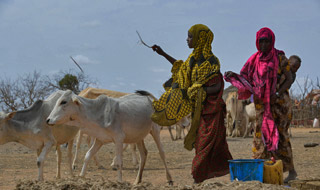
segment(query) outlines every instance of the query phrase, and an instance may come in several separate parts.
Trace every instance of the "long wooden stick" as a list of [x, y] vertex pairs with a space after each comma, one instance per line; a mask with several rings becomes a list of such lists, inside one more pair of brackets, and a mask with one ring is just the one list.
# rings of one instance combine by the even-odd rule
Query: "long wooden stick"
[[78, 67], [81, 71], [83, 74], [84, 72], [83, 70], [78, 63], [72, 58], [72, 56], [69, 57], [73, 60], [73, 61]]
[[149, 48], [153, 48], [152, 47], [146, 44], [142, 39], [138, 31], [136, 31], [139, 37], [141, 43], [147, 47]]

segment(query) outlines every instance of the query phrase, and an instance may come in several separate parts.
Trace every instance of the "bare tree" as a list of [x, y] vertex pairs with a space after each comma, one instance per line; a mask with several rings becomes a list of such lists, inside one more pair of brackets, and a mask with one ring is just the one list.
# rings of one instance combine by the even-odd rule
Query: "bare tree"
[[52, 90], [49, 86], [46, 85], [40, 73], [36, 71], [35, 70], [32, 74], [30, 73], [24, 76], [20, 76], [18, 80], [20, 81], [20, 87], [18, 91], [18, 96], [20, 100], [23, 107], [26, 108], [33, 104], [36, 100], [43, 99], [44, 99], [49, 95], [51, 94]]
[[296, 120], [298, 124], [299, 125], [304, 124], [302, 125], [307, 126], [309, 121], [313, 119], [315, 113], [314, 108], [311, 104], [312, 99], [312, 95], [311, 92], [314, 86], [312, 81], [308, 79], [310, 78], [309, 77], [305, 77], [307, 78], [304, 78], [303, 84], [300, 84], [299, 81], [296, 81], [300, 92], [296, 97], [298, 101], [298, 103], [296, 109], [293, 110], [293, 116], [294, 120]]
[[313, 88], [316, 89], [320, 89], [320, 82], [318, 77], [317, 76], [316, 83], [314, 84], [312, 83]]
[[0, 79], [0, 101], [1, 109], [5, 111], [15, 111], [15, 110], [27, 108], [32, 105], [35, 101], [39, 99], [43, 99], [51, 93], [52, 91], [44, 82], [40, 73], [36, 71], [32, 72], [34, 73], [29, 73], [23, 76], [19, 76], [17, 79], [13, 80], [9, 78]]
[[301, 102], [304, 106], [307, 102], [306, 97], [308, 93], [312, 91], [312, 87], [313, 85], [311, 81], [310, 82], [308, 75], [304, 80], [303, 85], [300, 85], [299, 81], [296, 81], [299, 89], [300, 91], [299, 95], [298, 97], [300, 101], [303, 101]]
[[12, 81], [11, 79], [7, 78], [0, 80], [0, 101], [1, 109], [5, 111], [13, 111], [17, 110], [20, 106], [20, 104], [16, 99], [16, 98], [18, 95], [17, 88], [18, 90], [18, 85], [16, 81]]
[[[40, 72], [35, 71], [32, 73], [28, 73], [24, 75], [20, 76], [16, 79], [4, 78], [0, 78], [0, 106], [1, 110], [8, 112], [27, 108], [31, 106], [34, 102], [40, 99], [44, 99], [48, 96], [54, 91], [59, 89], [66, 90], [66, 88], [73, 90], [76, 94], [90, 85], [95, 85], [95, 83], [87, 76], [82, 73], [72, 73], [72, 71], [62, 71], [55, 75], [51, 77], [47, 75], [41, 75]], [[66, 76], [74, 76], [70, 78], [77, 82], [66, 85], [61, 85], [61, 81], [66, 82], [62, 80], [64, 80]]]

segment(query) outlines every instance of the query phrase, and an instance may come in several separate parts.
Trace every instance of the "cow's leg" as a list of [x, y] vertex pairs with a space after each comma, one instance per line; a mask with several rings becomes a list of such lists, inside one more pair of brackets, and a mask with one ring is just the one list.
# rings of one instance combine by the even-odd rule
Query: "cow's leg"
[[[99, 169], [105, 169], [99, 162], [96, 155], [93, 156], [93, 157], [95, 164], [98, 168]], [[93, 144], [95, 139], [95, 138], [88, 136], [87, 139], [87, 143], [90, 148]]]
[[118, 181], [121, 182], [122, 182], [122, 176], [123, 160], [123, 139], [119, 140], [121, 139], [114, 138], [118, 140], [115, 140], [115, 150], [116, 156], [115, 165], [117, 169], [118, 175]]
[[103, 144], [102, 142], [96, 139], [95, 140], [93, 145], [86, 154], [85, 157], [84, 162], [80, 175], [82, 177], [84, 177], [85, 174], [87, 169], [87, 166], [90, 160], [96, 153], [101, 147]]
[[[134, 166], [134, 167], [138, 167], [138, 161], [136, 151], [136, 145], [134, 144], [124, 144], [123, 149], [124, 152], [127, 148], [128, 146], [131, 151], [132, 155], [132, 162]], [[116, 155], [113, 159], [113, 160], [110, 166], [111, 166], [113, 170], [117, 170], [116, 161]]]
[[60, 145], [57, 145], [56, 148], [57, 162], [57, 169], [56, 178], [59, 179], [61, 178], [60, 172], [61, 170], [61, 157], [62, 157]]
[[292, 128], [290, 124], [289, 127], [289, 137], [292, 138], [292, 133], [291, 128]]
[[231, 135], [231, 137], [235, 137], [237, 132], [236, 129], [236, 122], [237, 121], [233, 120], [232, 128], [233, 128]]
[[172, 126], [168, 126], [168, 130], [172, 141], [176, 141], [175, 140], [172, 133]]
[[155, 124], [154, 123], [151, 131], [152, 132], [150, 132], [153, 138], [156, 143], [157, 147], [159, 151], [159, 153], [165, 167], [166, 173], [166, 175], [167, 181], [169, 185], [173, 185], [173, 183], [172, 178], [167, 166], [165, 155], [164, 151], [163, 146], [160, 140], [160, 128]]
[[245, 116], [245, 122], [244, 127], [245, 125], [245, 131], [243, 137], [244, 138], [248, 137], [249, 129], [251, 124], [249, 120], [249, 116]]
[[148, 152], [146, 148], [143, 140], [139, 142], [138, 141], [137, 145], [140, 155], [140, 162], [139, 169], [136, 179], [134, 183], [134, 185], [136, 185], [140, 183], [142, 179], [142, 175], [146, 161], [147, 156]]
[[186, 136], [184, 131], [187, 127], [186, 126], [182, 126], [182, 130], [183, 138], [185, 138], [185, 136]]
[[[118, 157], [114, 156], [113, 160], [110, 166], [111, 166], [113, 170], [117, 170], [117, 167], [116, 162], [117, 158]], [[130, 144], [123, 144], [123, 151], [125, 151], [129, 145]]]
[[78, 157], [79, 152], [79, 148], [80, 148], [83, 135], [83, 132], [80, 130], [78, 134], [78, 136], [76, 142], [76, 148], [74, 157], [72, 167], [75, 171], [76, 168], [76, 165]]
[[37, 157], [39, 157], [41, 153], [44, 146], [42, 143], [41, 148], [40, 146], [38, 150], [37, 148]]
[[71, 176], [73, 176], [73, 172], [72, 161], [72, 155], [73, 157], [72, 152], [74, 139], [73, 139], [69, 141], [68, 144], [68, 161], [70, 173]]
[[227, 131], [226, 132], [227, 136], [231, 136], [232, 135], [233, 127], [231, 124], [233, 120], [230, 113], [227, 113], [226, 119], [227, 123]]
[[[111, 166], [113, 170], [117, 170], [117, 167], [116, 162], [117, 158], [118, 157], [114, 156], [113, 160], [110, 166]], [[130, 144], [123, 144], [123, 151], [125, 151], [129, 145]]]
[[50, 141], [46, 143], [45, 143], [43, 148], [42, 149], [42, 150], [37, 159], [37, 164], [39, 172], [38, 176], [38, 180], [41, 181], [43, 181], [43, 171], [44, 161], [46, 158], [49, 152], [54, 144], [55, 143]]
[[132, 162], [135, 167], [139, 167], [139, 164], [136, 152], [136, 144], [129, 144], [129, 147], [131, 151], [132, 155]]
[[176, 139], [181, 139], [182, 127], [182, 125], [178, 124], [176, 124]]

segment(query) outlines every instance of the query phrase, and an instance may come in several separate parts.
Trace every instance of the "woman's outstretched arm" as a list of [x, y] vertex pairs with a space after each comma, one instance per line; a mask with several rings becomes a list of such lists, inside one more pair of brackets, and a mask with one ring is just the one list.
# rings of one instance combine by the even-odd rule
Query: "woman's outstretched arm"
[[153, 45], [152, 47], [153, 51], [157, 52], [158, 54], [164, 57], [172, 64], [176, 61], [176, 59], [172, 57], [165, 52], [163, 51], [161, 47], [157, 45]]

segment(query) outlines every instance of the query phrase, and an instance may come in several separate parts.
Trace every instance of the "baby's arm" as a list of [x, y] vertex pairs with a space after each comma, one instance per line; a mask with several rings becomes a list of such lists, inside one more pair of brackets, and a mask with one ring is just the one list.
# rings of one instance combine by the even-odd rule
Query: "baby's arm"
[[284, 82], [280, 87], [278, 91], [278, 94], [281, 95], [288, 89], [290, 89], [290, 88], [294, 81], [293, 79], [292, 72], [290, 71], [285, 70], [284, 74], [285, 76], [285, 80]]

